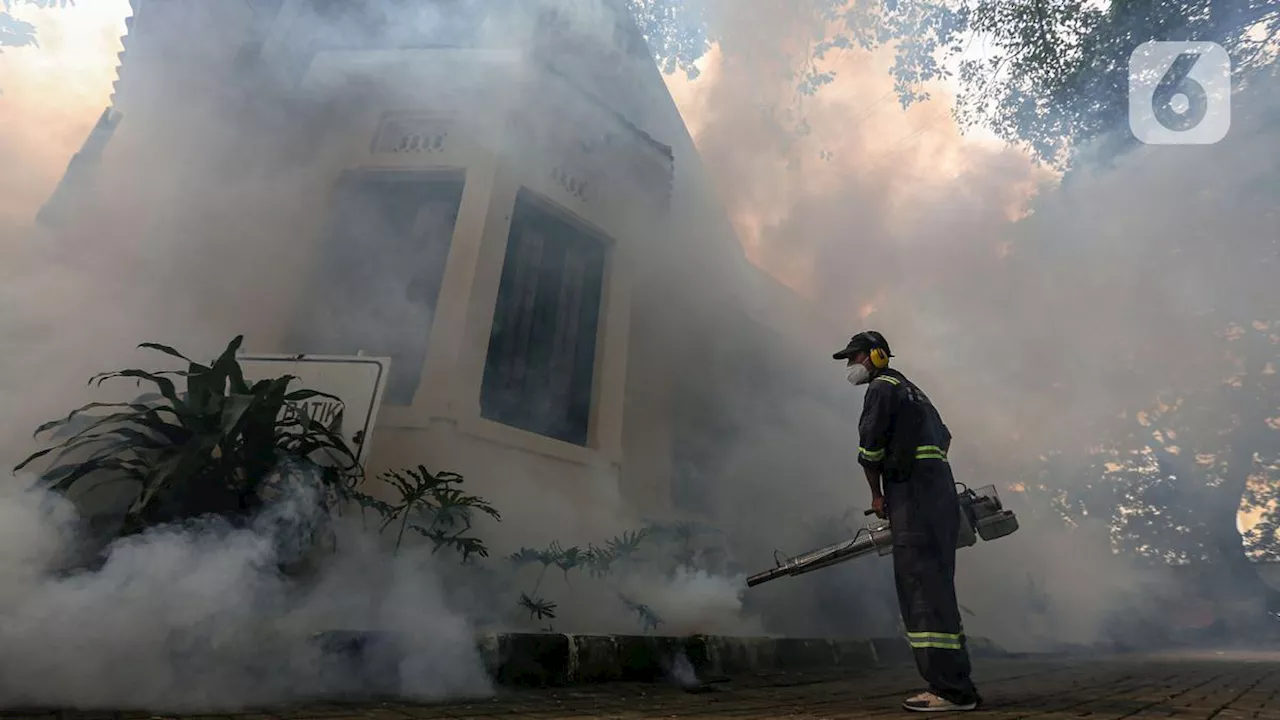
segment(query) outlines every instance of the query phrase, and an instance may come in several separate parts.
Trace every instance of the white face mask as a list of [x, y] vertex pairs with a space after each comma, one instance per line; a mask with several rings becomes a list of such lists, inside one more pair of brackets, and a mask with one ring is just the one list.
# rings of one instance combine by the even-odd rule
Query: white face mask
[[859, 363], [850, 368], [847, 377], [848, 381], [855, 386], [867, 383], [870, 379], [870, 372], [864, 365]]

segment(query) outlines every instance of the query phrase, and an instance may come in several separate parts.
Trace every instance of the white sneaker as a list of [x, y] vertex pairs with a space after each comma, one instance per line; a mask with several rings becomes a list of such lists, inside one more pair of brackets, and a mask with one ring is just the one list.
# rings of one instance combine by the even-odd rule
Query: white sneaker
[[916, 712], [945, 712], [968, 711], [976, 709], [978, 703], [974, 701], [963, 703], [955, 703], [930, 692], [926, 691], [906, 699], [902, 704], [903, 709]]

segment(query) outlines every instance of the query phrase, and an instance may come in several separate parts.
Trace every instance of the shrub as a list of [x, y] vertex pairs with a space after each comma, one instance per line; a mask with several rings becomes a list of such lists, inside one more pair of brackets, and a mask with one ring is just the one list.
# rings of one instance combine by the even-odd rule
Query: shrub
[[444, 547], [450, 547], [459, 553], [464, 564], [472, 561], [473, 557], [488, 557], [488, 548], [479, 538], [465, 534], [472, 530], [475, 512], [479, 512], [497, 521], [502, 520], [499, 512], [488, 502], [476, 496], [465, 494], [461, 488], [463, 476], [450, 472], [432, 473], [420, 464], [416, 469], [385, 472], [378, 477], [388, 484], [399, 496], [395, 503], [389, 503], [359, 491], [350, 491], [349, 496], [363, 508], [375, 511], [382, 519], [380, 532], [396, 524], [395, 550], [400, 549], [406, 530], [411, 530], [433, 542], [433, 554]]
[[288, 388], [297, 379], [289, 375], [248, 384], [235, 356], [244, 338], [239, 336], [210, 365], [196, 363], [169, 346], [150, 343], [139, 345], [187, 362], [186, 371], [124, 370], [96, 375], [89, 384], [96, 387], [109, 380], [129, 379], [155, 390], [126, 403], [90, 403], [36, 430], [36, 438], [46, 435], [62, 441], [28, 457], [14, 469], [16, 473], [40, 458], [49, 458], [37, 485], [66, 496], [75, 490], [80, 497], [105, 483], [132, 483], [136, 491], [118, 532], [126, 536], [158, 524], [176, 522], [210, 514], [241, 522], [261, 508], [272, 491], [280, 492], [295, 484], [319, 488], [322, 501], [329, 507], [337, 497], [350, 493], [363, 477], [355, 457], [340, 435], [341, 412], [326, 426], [310, 418], [300, 404], [312, 398], [339, 399], [313, 390]]

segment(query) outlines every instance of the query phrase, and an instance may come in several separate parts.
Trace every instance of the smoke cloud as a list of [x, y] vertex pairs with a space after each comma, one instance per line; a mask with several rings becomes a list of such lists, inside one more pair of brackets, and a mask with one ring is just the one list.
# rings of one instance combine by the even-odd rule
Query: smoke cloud
[[[528, 568], [496, 585], [551, 588], [561, 603], [557, 631], [636, 632], [635, 619], [616, 593], [654, 609], [664, 631], [796, 635], [890, 635], [898, 630], [888, 561], [871, 558], [743, 592], [742, 577], [769, 562], [775, 546], [793, 554], [848, 536], [869, 496], [853, 457], [859, 399], [828, 355], [859, 328], [885, 332], [903, 370], [927, 390], [956, 436], [952, 456], [957, 478], [973, 488], [993, 483], [1024, 521], [1016, 536], [961, 551], [958, 585], [969, 631], [1019, 648], [1108, 640], [1116, 613], [1166, 592], [1165, 576], [1112, 553], [1106, 522], [1067, 529], [1030, 492], [1039, 455], [1055, 450], [1079, 452], [1098, 442], [1098, 426], [1168, 387], [1204, 387], [1219, 367], [1205, 310], [1277, 306], [1268, 267], [1245, 259], [1274, 236], [1274, 209], [1262, 179], [1275, 172], [1274, 83], [1241, 94], [1237, 123], [1222, 144], [1199, 148], [1150, 147], [1062, 183], [1015, 150], [961, 135], [950, 119], [947, 91], [905, 112], [896, 107], [885, 53], [846, 52], [828, 61], [839, 80], [798, 107], [789, 61], [810, 37], [802, 7], [787, 15], [774, 3], [738, 1], [708, 7], [721, 38], [697, 82], [669, 78], [691, 135], [657, 136], [675, 149], [677, 238], [651, 247], [644, 266], [680, 265], [677, 241], [741, 249], [757, 267], [711, 268], [698, 292], [741, 298], [749, 352], [680, 356], [675, 442], [679, 507], [718, 528], [728, 555], [714, 570], [633, 571], [614, 584]], [[81, 382], [94, 372], [139, 364], [131, 345], [153, 339], [208, 357], [236, 333], [264, 346], [287, 345], [313, 275], [314, 243], [329, 219], [313, 198], [330, 196], [331, 169], [349, 149], [332, 138], [364, 121], [356, 108], [398, 97], [388, 89], [314, 84], [289, 113], [241, 101], [245, 80], [233, 80], [237, 43], [254, 25], [249, 13], [212, 21], [190, 3], [170, 3], [174, 28], [164, 41], [129, 48], [131, 111], [88, 191], [56, 233], [29, 224], [43, 193], [0, 193], [0, 332], [9, 342], [0, 367], [0, 458], [11, 464], [30, 451], [30, 429], [87, 401]], [[393, 556], [352, 530], [312, 587], [300, 592], [261, 570], [275, 550], [262, 529], [188, 528], [157, 531], [116, 546], [100, 571], [66, 577], [48, 572], [76, 545], [70, 509], [10, 488], [0, 498], [0, 597], [15, 610], [0, 621], [0, 700], [87, 705], [209, 706], [231, 696], [246, 705], [324, 693], [313, 672], [320, 659], [296, 640], [327, 629], [381, 629], [405, 638], [405, 687], [425, 698], [485, 689], [469, 632], [512, 625], [492, 586], [412, 551]], [[504, 476], [501, 494], [485, 494], [512, 465], [459, 467], [507, 517], [502, 526], [483, 528], [498, 555], [527, 544], [603, 542], [591, 528], [633, 526], [649, 511], [604, 483], [581, 493]], [[429, 280], [393, 275], [398, 261], [366, 243], [336, 261], [372, 284], [377, 323], [344, 317], [373, 344], [395, 344], [406, 326], [430, 322], [405, 295]], [[328, 40], [356, 46], [395, 33], [480, 34], [478, 42], [522, 48], [529, 29], [520, 18], [476, 29], [430, 13], [357, 29], [341, 14], [298, 19]], [[0, 188], [50, 186], [100, 110], [82, 104], [84, 121], [54, 133], [56, 142], [24, 143], [0, 132]], [[409, 78], [403, 86], [469, 91], [475, 118], [504, 101], [485, 90], [493, 72], [520, 72], [520, 59], [504, 70], [463, 65]], [[674, 312], [643, 327], [655, 347], [679, 341], [700, 318]], [[20, 84], [8, 81], [0, 109], [6, 121], [48, 116], [44, 106], [14, 104]], [[631, 110], [641, 128], [660, 125], [661, 103], [637, 93]], [[475, 138], [501, 149], [505, 128], [476, 119]], [[267, 658], [287, 669], [265, 685], [259, 669]], [[289, 147], [269, 145], [282, 127], [297, 128]], [[611, 508], [611, 518], [581, 518], [581, 507]], [[39, 50], [0, 55], [5, 64]]]
[[[186, 528], [158, 529], [114, 544], [101, 568], [91, 572], [65, 572], [81, 543], [74, 509], [61, 497], [5, 486], [0, 506], [5, 544], [0, 564], [3, 605], [0, 701], [10, 707], [75, 706], [182, 710], [255, 707], [340, 693], [344, 682], [361, 689], [314, 635], [335, 630], [393, 632], [399, 647], [389, 666], [400, 692], [412, 697], [482, 696], [491, 692], [468, 621], [447, 609], [445, 597], [421, 552], [392, 559], [354, 534], [343, 538], [343, 549], [308, 589], [298, 590], [269, 569], [282, 558], [275, 536], [260, 526], [237, 530], [213, 521]], [[264, 522], [295, 523], [315, 507], [305, 496], [274, 506]], [[376, 592], [352, 593], [353, 583]]]
[[[1108, 516], [1068, 529], [1048, 506], [1056, 490], [1077, 494], [1100, 479], [1082, 467], [1035, 496], [1039, 458], [1057, 450], [1081, 457], [1119, 430], [1122, 412], [1155, 404], [1158, 392], [1207, 389], [1234, 372], [1222, 362], [1223, 318], [1256, 315], [1265, 330], [1275, 304], [1272, 262], [1258, 260], [1274, 255], [1274, 210], [1266, 199], [1274, 186], [1276, 131], [1265, 119], [1275, 113], [1275, 78], [1262, 78], [1235, 98], [1231, 135], [1216, 146], [1142, 148], [1105, 168], [1087, 165], [1064, 183], [1014, 150], [962, 135], [948, 118], [948, 88], [932, 88], [934, 99], [902, 113], [893, 104], [888, 54], [848, 52], [826, 63], [838, 79], [799, 108], [810, 132], [796, 135], [792, 118], [760, 109], [796, 107], [794, 81], [785, 74], [787, 55], [812, 29], [792, 16], [756, 7], [740, 16], [732, 5], [721, 7], [726, 36], [697, 83], [676, 84], [704, 159], [751, 259], [812, 302], [832, 330], [829, 338], [802, 351], [819, 360], [860, 328], [885, 332], [903, 370], [925, 387], [956, 436], [951, 459], [958, 478], [972, 488], [993, 483], [1024, 520], [1017, 536], [961, 551], [958, 584], [969, 631], [1021, 648], [1115, 640], [1116, 619], [1141, 606], [1149, 611], [1179, 592], [1165, 571], [1114, 554]], [[843, 503], [866, 503], [860, 472], [850, 461], [855, 425], [819, 404], [780, 396], [769, 410], [750, 416], [765, 445], [734, 449], [746, 465], [774, 451], [790, 460], [786, 502], [815, 510], [843, 493]], [[776, 474], [727, 488], [721, 510], [748, 526], [760, 522], [761, 495], [778, 482]], [[870, 610], [873, 572], [864, 567], [821, 571], [846, 577], [847, 593]], [[840, 368], [828, 367], [819, 379], [832, 397], [842, 395]], [[1194, 508], [1198, 498], [1174, 492], [1168, 502]], [[838, 471], [820, 480], [822, 463]], [[796, 375], [816, 373], [796, 363]]]

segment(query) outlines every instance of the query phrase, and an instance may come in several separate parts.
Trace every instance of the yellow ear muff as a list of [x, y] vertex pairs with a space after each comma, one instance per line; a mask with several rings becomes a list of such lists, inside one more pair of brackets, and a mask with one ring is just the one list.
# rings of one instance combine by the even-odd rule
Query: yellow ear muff
[[872, 365], [878, 369], [883, 369], [887, 367], [889, 363], [889, 357], [883, 349], [877, 348], [873, 348], [869, 354]]

